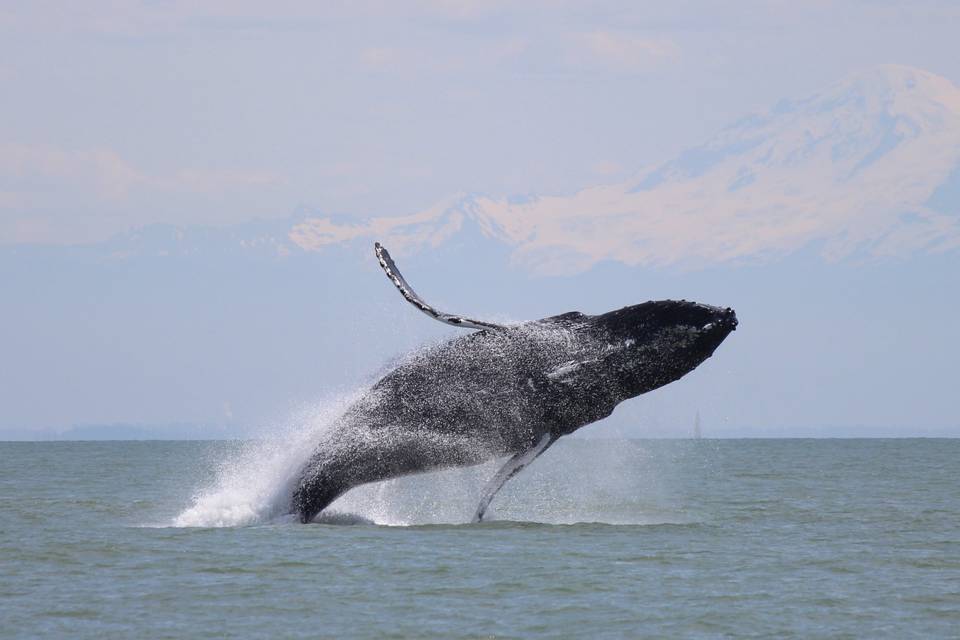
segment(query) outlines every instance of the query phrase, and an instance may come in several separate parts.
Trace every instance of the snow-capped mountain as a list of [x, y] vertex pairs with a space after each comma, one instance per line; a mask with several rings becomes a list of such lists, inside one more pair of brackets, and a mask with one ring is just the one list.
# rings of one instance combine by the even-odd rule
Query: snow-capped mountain
[[855, 75], [802, 100], [782, 101], [764, 114], [749, 116], [719, 132], [713, 139], [623, 183], [588, 188], [573, 195], [504, 199], [471, 196], [454, 199], [413, 214], [342, 223], [326, 217], [307, 217], [294, 224], [287, 237], [292, 246], [309, 252], [359, 240], [381, 239], [404, 253], [440, 245], [473, 224], [486, 236], [508, 244], [515, 262], [544, 274], [582, 271], [605, 259], [632, 265], [699, 265], [760, 260], [783, 256], [814, 244], [826, 259], [947, 251], [960, 247], [960, 89], [944, 78], [909, 67], [888, 65]]
[[219, 228], [157, 225], [125, 233], [97, 247], [112, 256], [201, 254], [237, 251], [277, 256], [336, 249], [366, 255], [373, 240], [381, 240], [400, 256], [438, 250], [453, 240], [463, 246], [495, 245], [509, 252], [513, 264], [543, 275], [583, 272], [603, 260], [635, 265], [677, 265], [691, 267], [769, 260], [812, 247], [828, 260], [879, 257], [954, 250], [960, 247], [960, 89], [944, 78], [910, 67], [887, 65], [851, 76], [807, 98], [780, 102], [765, 113], [751, 115], [727, 127], [710, 140], [621, 183], [596, 186], [565, 196], [530, 196], [500, 199], [477, 195], [457, 195], [420, 212], [363, 219], [331, 217], [304, 210], [286, 220], [248, 223]]

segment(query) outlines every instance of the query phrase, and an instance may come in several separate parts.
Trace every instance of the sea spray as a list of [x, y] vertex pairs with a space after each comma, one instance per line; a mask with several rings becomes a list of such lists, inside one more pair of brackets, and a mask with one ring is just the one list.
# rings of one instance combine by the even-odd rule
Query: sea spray
[[193, 495], [193, 504], [174, 518], [172, 524], [177, 527], [212, 527], [239, 526], [268, 522], [287, 517], [290, 512], [290, 496], [300, 470], [315, 448], [318, 441], [348, 405], [358, 396], [360, 391], [330, 398], [296, 412], [284, 426], [265, 430], [255, 439], [248, 441], [219, 464], [214, 482]]
[[[636, 441], [583, 449], [575, 439], [556, 446], [506, 487], [487, 518], [555, 523], [602, 522], [613, 524], [642, 524], [690, 521], [691, 517], [674, 507], [683, 502], [666, 499], [663, 482], [671, 465], [652, 459]], [[216, 465], [215, 479], [193, 495], [192, 504], [172, 520], [176, 527], [223, 527], [292, 521], [291, 496], [306, 462], [336, 434], [336, 425], [346, 410], [369, 391], [360, 389], [328, 399], [297, 411], [281, 426], [261, 432], [258, 439], [243, 443]], [[335, 501], [318, 521], [322, 524], [369, 523], [392, 526], [469, 523], [484, 486], [505, 460], [496, 458], [479, 465], [441, 470], [357, 486]], [[378, 432], [382, 438], [389, 432]]]
[[[680, 468], [692, 464], [688, 458], [699, 456], [690, 443], [661, 441], [652, 449], [638, 441], [612, 440], [586, 441], [575, 437], [559, 443], [506, 487], [492, 507], [488, 520], [515, 521], [549, 524], [573, 524], [583, 522], [614, 524], [682, 524], [702, 521], [704, 516], [685, 500], [684, 479], [676, 476]], [[291, 490], [301, 466], [347, 401], [341, 399], [299, 412], [289, 428], [270, 434], [274, 437], [248, 442], [218, 465], [217, 478], [194, 497], [193, 504], [174, 519], [174, 527], [220, 527], [296, 521], [289, 513]], [[462, 524], [469, 523], [484, 484], [503, 461], [495, 460], [477, 466], [434, 471], [356, 487], [338, 499], [315, 521], [322, 525], [369, 525], [404, 526]]]
[[[684, 499], [686, 478], [677, 476], [680, 462], [691, 464], [690, 458], [699, 456], [689, 441], [659, 441], [651, 450], [648, 443], [632, 440], [590, 440], [571, 438], [560, 442], [509, 483], [492, 506], [488, 521], [508, 521], [566, 525], [587, 522], [621, 525], [680, 524], [703, 521], [704, 516]], [[327, 524], [353, 521], [395, 526], [462, 524], [470, 522], [484, 485], [500, 466], [502, 459], [472, 467], [453, 468], [364, 485], [351, 490], [331, 505], [329, 520], [322, 516], [316, 521]]]

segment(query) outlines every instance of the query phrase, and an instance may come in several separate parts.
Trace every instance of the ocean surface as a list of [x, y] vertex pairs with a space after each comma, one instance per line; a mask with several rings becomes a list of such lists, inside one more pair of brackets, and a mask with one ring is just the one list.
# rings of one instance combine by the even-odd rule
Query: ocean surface
[[284, 514], [294, 455], [289, 440], [238, 442], [74, 442], [0, 443], [0, 638], [221, 638], [225, 637], [434, 638], [626, 637], [960, 638], [960, 440], [739, 440], [610, 441], [565, 439], [555, 446], [509, 484], [493, 503], [490, 523], [468, 524], [483, 485], [497, 465], [419, 476], [357, 489], [338, 501], [320, 523], [299, 526]]

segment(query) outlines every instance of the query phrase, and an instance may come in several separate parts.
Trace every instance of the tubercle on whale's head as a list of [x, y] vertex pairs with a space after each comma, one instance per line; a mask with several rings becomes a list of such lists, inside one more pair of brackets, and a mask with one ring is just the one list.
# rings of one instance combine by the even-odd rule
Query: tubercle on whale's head
[[604, 332], [605, 338], [611, 346], [610, 366], [614, 369], [626, 397], [633, 397], [669, 383], [688, 373], [709, 357], [738, 324], [736, 313], [730, 308], [717, 307], [684, 300], [661, 300], [634, 305], [593, 317], [592, 322], [596, 328]]

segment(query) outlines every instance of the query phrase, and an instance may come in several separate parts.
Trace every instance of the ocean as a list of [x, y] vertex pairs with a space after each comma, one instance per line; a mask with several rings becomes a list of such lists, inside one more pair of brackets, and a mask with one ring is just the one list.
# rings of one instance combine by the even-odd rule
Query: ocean
[[0, 637], [5, 638], [318, 638], [651, 638], [958, 638], [960, 632], [960, 439], [842, 440], [597, 440], [565, 438], [507, 485], [494, 502], [487, 523], [469, 524], [480, 490], [497, 465], [429, 474], [359, 488], [341, 498], [317, 524], [300, 525], [284, 514], [294, 459], [290, 439], [237, 442], [0, 442]]

